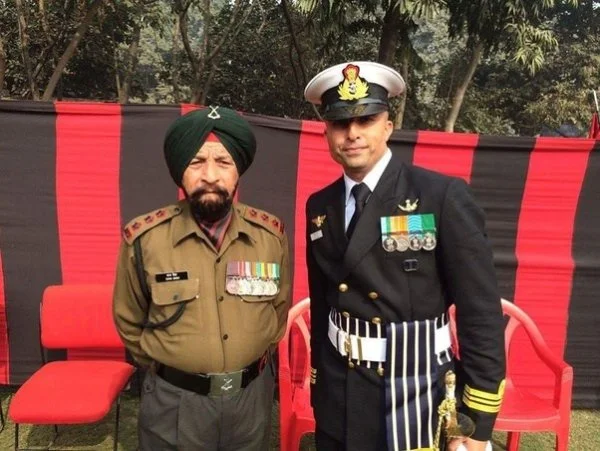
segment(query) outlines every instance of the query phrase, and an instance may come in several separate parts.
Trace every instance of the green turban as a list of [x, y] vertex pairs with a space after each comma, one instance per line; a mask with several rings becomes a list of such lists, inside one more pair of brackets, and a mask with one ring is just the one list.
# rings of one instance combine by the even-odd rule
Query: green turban
[[171, 125], [167, 131], [164, 143], [164, 155], [171, 176], [177, 185], [181, 186], [182, 177], [185, 170], [211, 132], [215, 134], [223, 145], [232, 156], [240, 176], [246, 171], [253, 161], [256, 150], [256, 140], [249, 123], [233, 110], [223, 107], [210, 107], [205, 109], [195, 110], [180, 117]]

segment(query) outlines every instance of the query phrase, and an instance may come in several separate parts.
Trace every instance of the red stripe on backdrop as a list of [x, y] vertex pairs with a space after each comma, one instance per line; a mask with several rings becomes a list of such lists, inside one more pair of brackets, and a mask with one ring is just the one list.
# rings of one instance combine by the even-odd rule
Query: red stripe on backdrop
[[9, 356], [8, 335], [6, 315], [6, 305], [4, 281], [4, 276], [1, 249], [0, 252], [0, 384], [8, 384], [9, 366]]
[[181, 115], [184, 115], [192, 111], [202, 108], [201, 106], [194, 104], [181, 104]]
[[445, 174], [462, 178], [470, 184], [470, 180], [474, 154], [479, 138], [478, 134], [466, 134], [462, 133], [450, 134], [444, 132], [418, 131], [417, 140], [414, 151], [413, 164], [422, 167]]
[[[568, 139], [568, 148], [564, 138], [538, 138], [531, 154], [518, 225], [516, 248], [517, 266], [514, 302], [525, 310], [536, 322], [551, 349], [559, 356], [563, 356], [566, 333], [574, 267], [572, 244], [576, 210], [590, 152], [594, 144], [592, 140]], [[528, 340], [522, 331], [514, 337], [514, 346], [520, 349], [520, 353], [512, 355], [510, 360], [511, 372], [520, 383], [532, 387], [539, 387], [539, 395], [551, 400], [553, 394], [551, 390], [553, 378], [528, 344]]]
[[341, 176], [342, 170], [340, 166], [333, 161], [329, 153], [327, 142], [324, 136], [324, 123], [313, 121], [302, 121], [301, 128], [301, 135], [299, 141], [299, 156], [297, 174], [297, 186], [295, 208], [295, 232], [294, 247], [295, 251], [293, 293], [293, 301], [296, 302], [308, 296], [308, 279], [306, 267], [306, 242], [305, 207], [308, 197], [313, 193], [326, 186]]
[[[62, 278], [62, 283], [113, 283], [120, 237], [120, 199], [119, 188], [121, 109], [119, 105], [57, 102], [55, 106], [57, 114], [56, 127], [56, 184], [57, 212]], [[79, 358], [81, 354], [68, 350], [68, 358]], [[124, 358], [124, 351], [120, 351], [118, 355]], [[102, 351], [103, 356], [110, 353]]]
[[[309, 196], [313, 193], [323, 188], [341, 176], [342, 170], [340, 166], [333, 161], [329, 153], [327, 141], [324, 136], [325, 125], [321, 122], [313, 121], [301, 121], [301, 134], [299, 140], [295, 210], [294, 248], [295, 254], [294, 263], [294, 274], [292, 302], [296, 303], [309, 295], [306, 262], [306, 229], [305, 206]], [[302, 371], [304, 367], [304, 359], [298, 357], [291, 371], [296, 382], [301, 383]], [[292, 346], [297, 353], [303, 346], [298, 335], [292, 342]]]

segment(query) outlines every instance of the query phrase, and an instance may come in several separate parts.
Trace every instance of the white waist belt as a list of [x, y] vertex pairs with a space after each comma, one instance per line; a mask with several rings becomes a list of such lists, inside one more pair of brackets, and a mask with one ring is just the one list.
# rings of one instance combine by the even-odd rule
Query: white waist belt
[[[365, 337], [349, 334], [334, 324], [330, 315], [329, 319], [328, 336], [330, 341], [335, 348], [342, 356], [347, 356], [349, 352], [351, 358], [359, 361], [386, 362], [387, 338]], [[435, 352], [437, 356], [451, 348], [451, 340], [449, 324], [446, 324], [441, 327], [435, 329]]]

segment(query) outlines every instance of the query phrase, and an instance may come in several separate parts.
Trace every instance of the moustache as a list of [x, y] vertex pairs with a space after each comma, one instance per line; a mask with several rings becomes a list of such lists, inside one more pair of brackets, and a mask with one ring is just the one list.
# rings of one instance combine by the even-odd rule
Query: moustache
[[192, 198], [201, 198], [203, 195], [208, 194], [216, 194], [222, 197], [228, 197], [229, 194], [227, 190], [223, 188], [219, 187], [215, 187], [213, 188], [199, 188], [193, 191], [190, 196]]

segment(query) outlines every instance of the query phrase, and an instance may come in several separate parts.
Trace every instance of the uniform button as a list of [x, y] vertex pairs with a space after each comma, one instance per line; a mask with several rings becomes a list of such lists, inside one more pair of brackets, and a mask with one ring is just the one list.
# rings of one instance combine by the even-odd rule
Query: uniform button
[[348, 289], [348, 285], [345, 283], [341, 283], [338, 288], [339, 288], [339, 291], [342, 292], [342, 293], [347, 291]]
[[377, 370], [377, 374], [380, 376], [384, 376], [385, 373], [383, 367], [379, 367]]
[[174, 294], [176, 295], [173, 295], [172, 299], [175, 301], [177, 301], [179, 299], [179, 295], [178, 294]]
[[375, 318], [372, 318], [371, 322], [375, 324], [381, 324], [381, 318], [377, 317], [373, 317]]
[[226, 334], [224, 335], [223, 336], [223, 340], [227, 340], [228, 339], [228, 335]]
[[220, 263], [221, 262], [221, 258], [219, 256], [216, 260], [216, 263]]
[[218, 299], [219, 303], [220, 302], [224, 300], [224, 297], [223, 296], [219, 296]]
[[350, 316], [350, 314], [348, 312], [344, 311], [343, 310], [342, 314], [345, 318], [349, 318]]
[[355, 364], [351, 361], [348, 362], [348, 367], [351, 369], [355, 368]]
[[379, 296], [378, 293], [373, 291], [368, 294], [368, 296], [371, 300], [375, 300], [378, 299]]

